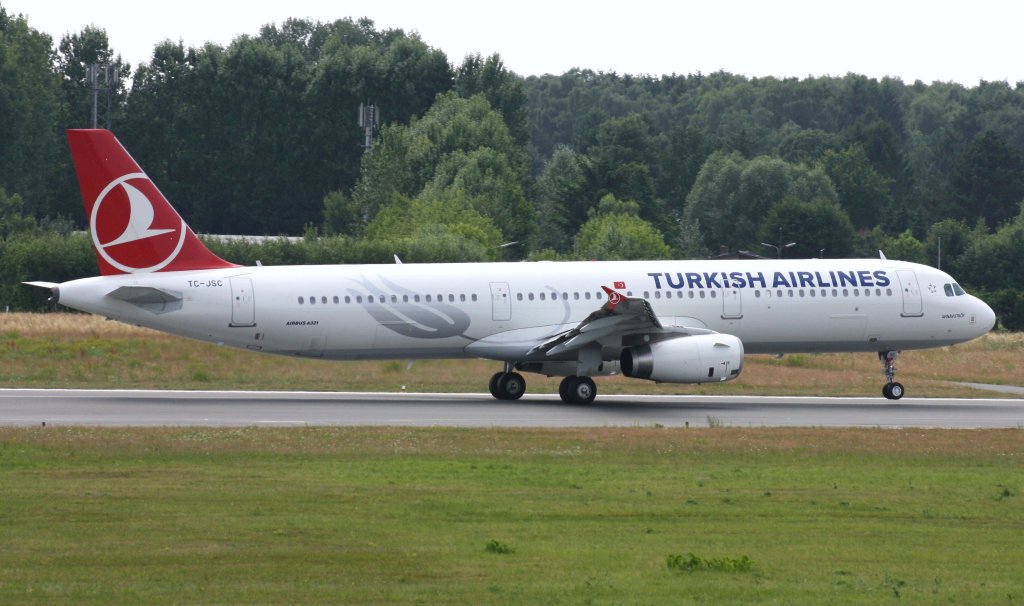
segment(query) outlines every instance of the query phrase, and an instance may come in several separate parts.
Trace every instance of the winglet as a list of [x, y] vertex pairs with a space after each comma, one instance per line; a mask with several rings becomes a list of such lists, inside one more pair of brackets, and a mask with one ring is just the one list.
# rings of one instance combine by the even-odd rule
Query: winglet
[[612, 289], [602, 285], [602, 288], [608, 296], [608, 302], [605, 307], [610, 311], [613, 311], [618, 304], [626, 298], [623, 295]]

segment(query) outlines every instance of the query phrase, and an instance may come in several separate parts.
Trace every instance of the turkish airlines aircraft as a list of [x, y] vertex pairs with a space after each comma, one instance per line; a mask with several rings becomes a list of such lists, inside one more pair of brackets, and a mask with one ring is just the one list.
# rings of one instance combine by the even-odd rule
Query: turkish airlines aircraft
[[517, 400], [527, 389], [519, 370], [564, 377], [558, 392], [567, 403], [590, 403], [597, 394], [593, 376], [617, 374], [660, 382], [699, 383], [733, 380], [742, 370], [744, 353], [877, 352], [886, 374], [885, 398], [900, 399], [905, 388], [893, 380], [898, 351], [956, 344], [982, 336], [994, 326], [995, 314], [984, 302], [966, 293], [950, 276], [931, 267], [881, 258], [854, 260], [554, 262], [241, 267], [210, 253], [112, 134], [103, 130], [70, 130], [68, 135], [102, 276], [61, 283], [32, 282], [52, 290], [52, 300], [72, 308], [182, 336], [266, 353], [334, 359], [486, 358], [505, 363], [490, 380], [490, 392], [498, 399]]

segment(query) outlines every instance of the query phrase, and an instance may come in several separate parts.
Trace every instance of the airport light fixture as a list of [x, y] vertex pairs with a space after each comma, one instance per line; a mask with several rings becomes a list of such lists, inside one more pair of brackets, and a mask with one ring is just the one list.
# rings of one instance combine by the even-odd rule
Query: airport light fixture
[[760, 244], [763, 246], [775, 249], [777, 251], [777, 255], [778, 259], [781, 259], [783, 249], [791, 248], [796, 245], [796, 242], [792, 242], [782, 245], [781, 240], [779, 245], [763, 242]]

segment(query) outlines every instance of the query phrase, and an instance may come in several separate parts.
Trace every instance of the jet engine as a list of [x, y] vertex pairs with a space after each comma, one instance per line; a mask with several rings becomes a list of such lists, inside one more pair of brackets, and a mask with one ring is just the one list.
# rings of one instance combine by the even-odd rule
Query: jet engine
[[727, 333], [679, 337], [623, 349], [620, 359], [620, 367], [625, 376], [669, 383], [701, 383], [727, 381], [738, 377], [742, 369], [744, 350], [739, 338]]

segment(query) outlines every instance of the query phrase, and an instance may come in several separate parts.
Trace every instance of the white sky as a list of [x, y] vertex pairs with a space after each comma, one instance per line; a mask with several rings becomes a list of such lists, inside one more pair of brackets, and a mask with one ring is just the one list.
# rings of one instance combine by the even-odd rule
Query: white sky
[[521, 75], [560, 74], [574, 67], [633, 74], [708, 73], [720, 70], [748, 76], [802, 77], [859, 73], [872, 77], [897, 76], [906, 82], [956, 81], [971, 87], [983, 80], [1024, 81], [1024, 47], [1021, 43], [1024, 3], [1019, 0], [866, 0], [838, 2], [834, 0], [619, 0], [558, 1], [408, 0], [241, 0], [234, 2], [187, 0], [148, 2], [136, 0], [0, 0], [8, 14], [26, 14], [30, 26], [53, 36], [55, 45], [65, 33], [78, 33], [87, 23], [106, 29], [112, 49], [134, 66], [149, 60], [153, 47], [163, 39], [182, 40], [186, 46], [199, 46], [208, 40], [226, 47], [239, 34], [257, 35], [261, 25], [294, 17], [326, 22], [345, 17], [370, 17], [378, 29], [395, 28], [418, 32], [427, 44], [444, 51], [451, 63], [458, 65], [468, 53], [500, 53], [508, 68]]

